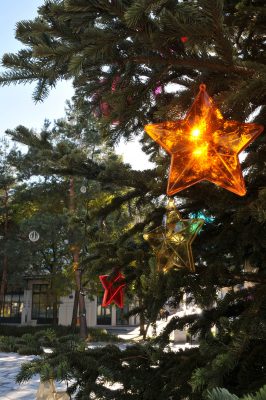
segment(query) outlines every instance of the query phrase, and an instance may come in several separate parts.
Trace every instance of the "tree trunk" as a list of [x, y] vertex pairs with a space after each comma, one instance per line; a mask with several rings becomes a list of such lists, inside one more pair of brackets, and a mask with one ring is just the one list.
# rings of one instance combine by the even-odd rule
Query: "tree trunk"
[[72, 316], [71, 327], [74, 328], [77, 326], [77, 317], [78, 313], [79, 297], [79, 293], [76, 289], [75, 292], [73, 308]]
[[152, 330], [152, 336], [155, 337], [157, 336], [157, 328], [156, 321], [152, 323], [151, 322]]
[[144, 340], [145, 330], [145, 322], [144, 313], [142, 312], [140, 312], [140, 335], [144, 336], [143, 337]]
[[[1, 311], [4, 310], [4, 299], [7, 287], [8, 275], [8, 258], [6, 254], [4, 254], [3, 259], [3, 266], [1, 283], [0, 288], [0, 314], [1, 316]], [[4, 205], [5, 212], [4, 229], [4, 235], [5, 239], [7, 237], [8, 229], [8, 190], [9, 189], [5, 188]]]
[[[79, 264], [79, 254], [80, 250], [78, 245], [76, 243], [72, 243], [73, 264], [73, 268], [78, 296], [79, 313], [80, 329], [80, 336], [85, 339], [87, 336], [87, 327], [86, 316], [85, 297], [82, 288], [82, 273]], [[73, 176], [70, 180], [70, 210], [72, 214], [75, 210], [74, 197], [75, 199], [74, 184], [74, 180]]]
[[8, 273], [7, 275], [8, 265], [8, 260], [6, 255], [4, 255], [3, 262], [3, 268], [1, 284], [0, 291], [0, 316], [2, 312], [3, 309], [4, 311], [4, 300], [7, 287], [7, 281]]
[[150, 322], [148, 322], [146, 326], [146, 328], [144, 328], [143, 339], [144, 340], [146, 340], [147, 335], [150, 324]]
[[53, 326], [57, 326], [58, 324], [58, 298], [56, 284], [56, 270], [57, 262], [56, 258], [54, 244], [53, 246], [53, 262], [51, 263], [50, 270], [50, 291], [52, 303], [52, 322]]
[[81, 271], [79, 267], [79, 250], [75, 250], [73, 254], [74, 264], [74, 270], [75, 278], [78, 294], [79, 313], [80, 329], [80, 335], [83, 339], [87, 337], [87, 327], [86, 316], [85, 297], [82, 289], [81, 272]]
[[145, 338], [145, 318], [144, 313], [142, 307], [143, 309], [143, 304], [142, 299], [140, 293], [138, 297], [139, 299], [140, 310], [141, 309], [139, 316], [140, 318], [140, 334], [143, 338], [144, 340]]

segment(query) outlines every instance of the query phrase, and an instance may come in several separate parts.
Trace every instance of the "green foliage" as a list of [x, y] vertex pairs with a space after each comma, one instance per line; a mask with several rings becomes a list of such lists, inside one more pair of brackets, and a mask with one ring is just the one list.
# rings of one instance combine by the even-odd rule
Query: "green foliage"
[[[76, 340], [75, 338], [78, 334], [79, 329], [65, 326], [58, 326], [44, 329], [43, 327], [39, 326], [34, 327], [30, 326], [20, 326], [0, 325], [0, 351], [7, 352], [17, 352], [20, 354], [42, 354], [42, 347], [53, 348], [59, 338], [63, 341], [72, 338]], [[109, 333], [105, 329], [97, 328], [88, 328], [88, 336], [86, 340], [88, 343], [93, 342], [101, 342], [105, 343], [110, 342], [123, 342], [123, 340]]]
[[0, 339], [0, 351], [3, 352], [16, 352], [18, 347], [17, 346], [17, 342], [15, 337], [9, 336], [2, 336], [1, 334]]
[[[263, 11], [259, 0], [252, 3], [244, 1], [224, 2], [220, 0], [210, 1], [200, 0], [183, 2], [138, 0], [129, 2], [124, 0], [109, 2], [105, 1], [85, 3], [74, 0], [66, 2], [51, 1], [39, 8], [37, 19], [30, 21], [22, 21], [17, 24], [16, 37], [28, 48], [16, 54], [5, 54], [2, 61], [6, 69], [0, 80], [2, 85], [14, 82], [38, 82], [33, 96], [36, 101], [44, 99], [50, 88], [54, 86], [58, 80], [74, 78], [77, 105], [84, 104], [84, 113], [98, 109], [102, 100], [110, 104], [110, 115], [102, 115], [100, 121], [101, 129], [108, 134], [109, 139], [116, 140], [118, 136], [128, 137], [150, 119], [154, 121], [153, 115], [164, 119], [182, 100], [187, 106], [198, 84], [204, 80], [221, 103], [227, 100], [225, 105], [227, 114], [246, 118], [263, 100], [265, 85], [264, 61], [262, 57], [263, 41]], [[170, 83], [182, 85], [185, 91], [174, 95], [164, 92], [155, 106], [152, 100], [152, 93], [158, 82], [166, 85]], [[112, 82], [117, 75], [121, 78], [116, 91], [111, 91]], [[184, 46], [180, 40], [183, 35], [190, 39]], [[120, 120], [118, 126], [112, 126], [113, 120]], [[107, 64], [110, 69], [102, 71]]]
[[[18, 382], [23, 382], [30, 379], [35, 373], [39, 373], [43, 379], [51, 378], [60, 380], [67, 379], [71, 381], [69, 388], [70, 393], [76, 392], [76, 398], [88, 398], [94, 394], [96, 398], [109, 399], [149, 399], [156, 398], [160, 400], [168, 398], [179, 399], [181, 393], [189, 394], [189, 387], [186, 382], [190, 372], [190, 368], [180, 369], [180, 361], [190, 355], [195, 358], [198, 354], [198, 349], [193, 349], [176, 353], [169, 353], [149, 345], [131, 345], [122, 351], [117, 346], [109, 345], [103, 348], [88, 349], [84, 351], [81, 343], [74, 343], [64, 342], [64, 348], [59, 342], [52, 354], [43, 354], [40, 359], [24, 364], [17, 378]], [[143, 376], [145, 376], [145, 385], [143, 385]], [[164, 374], [167, 369], [169, 374]]]
[[[236, 396], [231, 394], [225, 389], [216, 388], [218, 389], [214, 389], [210, 392], [208, 392], [207, 397], [208, 400], [237, 400], [240, 398]], [[242, 397], [241, 396], [241, 400], [264, 400], [266, 397], [266, 386], [264, 386], [254, 395], [249, 395]]]
[[7, 325], [0, 324], [0, 336], [13, 336], [19, 338], [24, 335], [27, 334], [33, 335], [37, 337], [39, 336], [37, 335], [42, 335], [44, 329], [48, 332], [55, 332], [57, 336], [63, 336], [67, 335], [71, 333], [78, 333], [78, 329], [67, 326], [52, 326], [54, 327], [45, 326], [45, 328], [42, 326], [14, 325], [16, 326], [5, 324]]
[[123, 339], [119, 338], [116, 336], [112, 334], [107, 332], [106, 329], [96, 328], [89, 328], [88, 331], [88, 339], [86, 339], [90, 342], [123, 342]]
[[207, 395], [207, 399], [210, 400], [236, 400], [240, 399], [236, 396], [231, 394], [225, 389], [221, 389], [217, 388], [218, 389], [213, 389], [211, 393], [210, 391]]
[[22, 355], [37, 355], [42, 353], [41, 342], [45, 338], [46, 334], [45, 332], [41, 332], [40, 331], [41, 335], [37, 337], [31, 334], [24, 334], [19, 338], [12, 336], [1, 336], [0, 341], [0, 351], [7, 352], [17, 352]]
[[[34, 260], [36, 267], [46, 268], [49, 263], [53, 278], [58, 268], [70, 282], [71, 274], [66, 274], [72, 259], [64, 242], [67, 225], [74, 234], [70, 241], [79, 243], [83, 280], [90, 295], [100, 293], [98, 275], [120, 269], [125, 273], [129, 301], [138, 298], [138, 304], [129, 314], [140, 314], [145, 335], [144, 322], [154, 325], [159, 311], [167, 300], [176, 308], [185, 295], [187, 307], [199, 306], [203, 311], [174, 316], [155, 343], [131, 346], [123, 352], [115, 346], [85, 350], [85, 343], [69, 338], [54, 340], [54, 354], [43, 356], [24, 367], [18, 381], [26, 380], [36, 372], [43, 378], [73, 379], [72, 391], [78, 390], [80, 398], [127, 399], [200, 400], [209, 391], [221, 386], [211, 395], [244, 397], [256, 392], [265, 384], [266, 309], [265, 270], [266, 238], [265, 209], [266, 147], [264, 133], [247, 149], [243, 166], [248, 195], [240, 198], [205, 181], [174, 196], [184, 217], [202, 213], [210, 220], [192, 245], [197, 273], [173, 269], [167, 274], [159, 274], [156, 269], [154, 254], [142, 238], [143, 233], [161, 225], [166, 203], [165, 190], [169, 160], [147, 136], [140, 138], [143, 149], [155, 164], [154, 170], [134, 171], [114, 154], [113, 144], [122, 137], [127, 140], [141, 134], [146, 123], [183, 118], [201, 82], [205, 83], [226, 118], [242, 120], [253, 117], [256, 122], [265, 124], [265, 107], [264, 12], [261, 1], [236, 0], [223, 2], [219, 0], [173, 1], [124, 0], [112, 1], [47, 1], [39, 10], [36, 20], [18, 22], [16, 36], [28, 48], [17, 53], [4, 55], [3, 63], [6, 68], [0, 79], [2, 85], [14, 82], [36, 82], [35, 100], [42, 100], [60, 79], [73, 79], [75, 95], [64, 120], [43, 127], [38, 134], [22, 125], [7, 133], [14, 140], [27, 146], [27, 152], [12, 151], [7, 160], [18, 171], [17, 178], [23, 180], [42, 175], [45, 183], [16, 188], [14, 207], [14, 219], [17, 232], [27, 232], [27, 220], [42, 231], [45, 241], [35, 246]], [[176, 352], [166, 352], [171, 332], [185, 328], [198, 337], [199, 348]], [[69, 215], [66, 194], [69, 177], [75, 177], [76, 213]], [[16, 206], [23, 199], [27, 199], [26, 206], [19, 212]], [[51, 258], [51, 247], [55, 244], [59, 258]], [[54, 225], [59, 232], [58, 236], [48, 230], [46, 225]], [[78, 191], [83, 183], [88, 189], [84, 196]], [[17, 242], [14, 254], [25, 254]], [[155, 97], [154, 90], [159, 84], [163, 92]], [[170, 89], [172, 84], [180, 85], [174, 94]], [[179, 39], [183, 36], [189, 38], [185, 44]], [[122, 384], [112, 389], [107, 384]], [[48, 204], [52, 192], [52, 210]], [[103, 113], [103, 103], [109, 111]], [[49, 224], [40, 216], [42, 212]], [[27, 335], [23, 343], [27, 346]]]

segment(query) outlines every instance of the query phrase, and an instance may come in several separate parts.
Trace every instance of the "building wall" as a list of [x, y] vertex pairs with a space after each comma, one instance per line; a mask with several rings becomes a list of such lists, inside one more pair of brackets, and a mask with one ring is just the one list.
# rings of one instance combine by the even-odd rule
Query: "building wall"
[[[69, 296], [61, 297], [60, 299], [60, 303], [58, 315], [59, 321], [58, 320], [59, 325], [63, 325], [66, 326], [71, 324], [72, 314], [74, 299], [74, 290]], [[86, 309], [86, 318], [88, 327], [93, 327], [97, 326], [97, 298], [98, 297], [94, 296], [93, 300], [89, 300], [86, 295], [85, 301]], [[111, 308], [111, 325], [106, 326], [116, 326], [116, 306], [112, 305]], [[129, 325], [139, 325], [139, 319], [134, 317], [129, 317]], [[104, 325], [100, 325], [98, 326], [104, 327]]]
[[[58, 314], [58, 321], [59, 325], [67, 326], [71, 324], [73, 307], [74, 301], [74, 290], [69, 296], [65, 296], [60, 298], [60, 302]], [[91, 327], [96, 326], [97, 314], [96, 316], [97, 308], [97, 301], [96, 297], [93, 301], [90, 301], [86, 296], [85, 300], [87, 325]]]
[[[32, 289], [34, 284], [41, 284], [46, 283], [42, 280], [33, 280], [28, 282], [27, 289], [24, 290], [24, 301], [21, 318], [21, 324], [36, 325], [37, 321], [32, 318]], [[58, 312], [58, 324], [60, 325], [67, 326], [71, 324], [73, 307], [74, 301], [74, 291], [67, 296], [60, 297], [60, 302]], [[87, 322], [88, 327], [97, 327], [95, 326], [105, 327], [105, 325], [101, 325], [97, 325], [97, 299], [96, 295], [91, 301], [86, 295], [85, 299]], [[108, 327], [112, 326], [116, 326], [116, 306], [112, 305], [111, 308], [111, 324], [107, 325]], [[139, 317], [130, 317], [128, 325], [134, 326], [139, 325]]]

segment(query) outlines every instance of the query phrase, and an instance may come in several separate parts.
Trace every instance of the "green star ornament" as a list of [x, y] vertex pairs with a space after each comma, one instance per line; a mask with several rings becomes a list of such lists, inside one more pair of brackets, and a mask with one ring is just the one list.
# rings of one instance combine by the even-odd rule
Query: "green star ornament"
[[143, 235], [144, 239], [148, 241], [155, 253], [157, 262], [157, 267], [159, 271], [167, 272], [171, 269], [176, 268], [187, 268], [190, 272], [195, 272], [195, 267], [193, 258], [191, 245], [204, 223], [204, 219], [182, 219], [180, 214], [177, 209], [173, 200], [168, 201], [165, 224]]

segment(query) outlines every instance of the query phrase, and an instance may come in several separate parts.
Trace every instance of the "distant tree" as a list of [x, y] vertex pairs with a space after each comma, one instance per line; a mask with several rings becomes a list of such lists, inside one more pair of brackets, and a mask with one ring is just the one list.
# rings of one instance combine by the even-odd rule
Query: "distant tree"
[[12, 193], [12, 189], [14, 185], [16, 180], [11, 166], [8, 161], [7, 157], [8, 147], [8, 143], [2, 140], [2, 145], [0, 149], [0, 200], [1, 198], [0, 207], [0, 239], [1, 243], [0, 250], [0, 268], [1, 274], [0, 297], [0, 314], [3, 307], [4, 298], [7, 288], [8, 283], [9, 265], [9, 251], [10, 243], [12, 240], [12, 235], [14, 235], [15, 228], [15, 224], [13, 219], [13, 210], [11, 204]]

